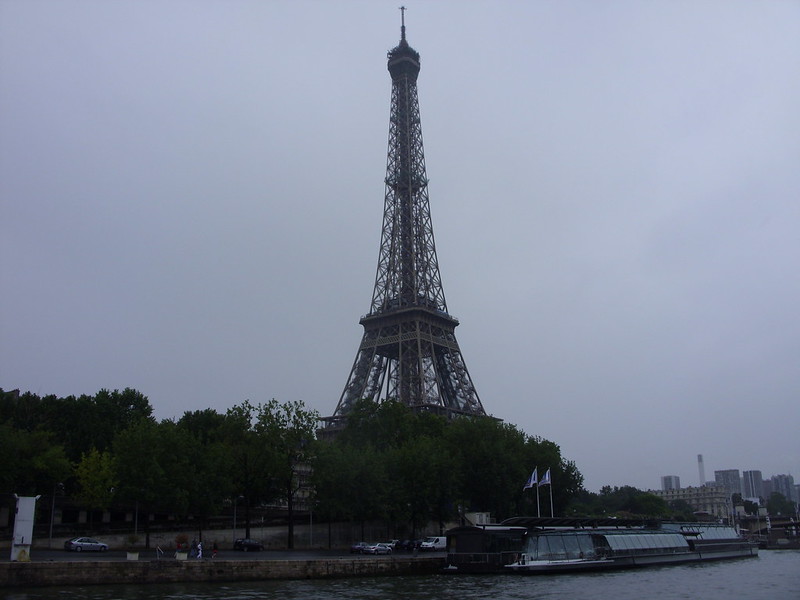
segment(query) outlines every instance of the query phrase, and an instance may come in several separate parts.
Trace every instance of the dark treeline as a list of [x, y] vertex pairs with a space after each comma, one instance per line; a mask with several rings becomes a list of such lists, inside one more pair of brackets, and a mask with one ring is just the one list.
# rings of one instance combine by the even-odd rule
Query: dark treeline
[[148, 399], [136, 390], [100, 391], [97, 395], [61, 398], [0, 390], [0, 452], [15, 459], [0, 462], [0, 494], [52, 495], [57, 489], [91, 512], [122, 506], [145, 514], [159, 512], [181, 517], [191, 515], [201, 525], [235, 502], [242, 512], [248, 538], [250, 534], [250, 508], [278, 500], [291, 508], [299, 487], [298, 469], [313, 462], [314, 434], [319, 415], [297, 402], [279, 403], [275, 400], [255, 405], [245, 401], [222, 414], [210, 409], [185, 413], [179, 420], [155, 420]]
[[[549, 467], [552, 473], [554, 506], [563, 508], [582, 487], [582, 476], [574, 464], [561, 456], [559, 447], [552, 442], [527, 435], [514, 426], [489, 418], [462, 418], [451, 421], [429, 413], [414, 413], [400, 403], [388, 402], [377, 404], [363, 400], [353, 408], [345, 429], [333, 444], [320, 444], [314, 470], [317, 510], [328, 519], [360, 522], [382, 520], [390, 524], [408, 523], [413, 533], [424, 524], [451, 521], [468, 511], [490, 512], [498, 520], [522, 514], [536, 514], [535, 491], [522, 489], [535, 465], [542, 474]], [[549, 490], [542, 488], [541, 494], [549, 509]], [[543, 516], [548, 515], [542, 503]]]
[[[444, 524], [469, 511], [487, 512], [499, 520], [512, 516], [537, 514], [536, 492], [522, 489], [533, 468], [551, 471], [553, 503], [556, 515], [592, 516], [622, 514], [669, 516], [674, 513], [660, 499], [630, 487], [593, 494], [583, 490], [583, 477], [573, 462], [563, 458], [556, 443], [526, 434], [513, 425], [488, 418], [464, 418], [450, 421], [428, 413], [415, 413], [399, 403], [359, 403], [334, 443], [315, 440], [320, 416], [299, 402], [251, 404], [248, 400], [221, 413], [211, 409], [186, 412], [180, 419], [157, 421], [147, 398], [135, 389], [116, 391], [101, 390], [95, 396], [60, 397], [0, 391], [0, 449], [5, 457], [17, 457], [0, 463], [0, 494], [52, 495], [56, 487], [87, 510], [105, 510], [121, 506], [146, 513], [160, 512], [180, 517], [191, 515], [200, 524], [236, 504], [250, 536], [250, 508], [278, 501], [292, 513], [298, 494], [310, 492], [315, 517], [332, 521], [385, 522], [390, 529], [415, 533], [428, 523]], [[549, 516], [550, 488], [539, 489], [542, 516]], [[291, 515], [287, 545], [292, 547]]]

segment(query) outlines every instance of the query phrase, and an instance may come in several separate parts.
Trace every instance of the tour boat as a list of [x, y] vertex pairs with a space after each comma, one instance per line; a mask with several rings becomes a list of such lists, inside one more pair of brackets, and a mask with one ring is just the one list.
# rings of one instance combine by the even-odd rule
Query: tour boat
[[569, 572], [626, 568], [758, 556], [758, 547], [746, 540], [731, 526], [713, 523], [646, 522], [617, 519], [576, 519], [512, 518], [499, 525], [484, 525], [454, 528], [447, 532], [449, 544], [448, 557], [448, 571], [471, 573], [503, 572], [525, 574]]

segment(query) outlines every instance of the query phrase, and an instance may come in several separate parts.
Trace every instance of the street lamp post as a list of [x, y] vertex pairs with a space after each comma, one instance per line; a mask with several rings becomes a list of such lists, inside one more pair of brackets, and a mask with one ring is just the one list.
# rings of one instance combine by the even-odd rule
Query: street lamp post
[[238, 501], [244, 497], [240, 495], [234, 499], [234, 506], [233, 529], [233, 542], [235, 543], [236, 538], [237, 520], [237, 509]]
[[56, 491], [59, 490], [63, 491], [63, 483], [54, 484], [52, 497], [51, 500], [51, 511], [49, 531], [49, 539], [48, 548], [52, 548], [53, 525], [54, 519], [54, 512]]

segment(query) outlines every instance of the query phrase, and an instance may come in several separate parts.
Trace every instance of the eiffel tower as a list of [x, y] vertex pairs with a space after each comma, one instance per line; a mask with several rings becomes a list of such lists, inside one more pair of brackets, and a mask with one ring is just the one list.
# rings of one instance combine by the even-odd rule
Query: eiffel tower
[[462, 415], [486, 415], [463, 359], [454, 331], [459, 321], [448, 313], [437, 260], [430, 211], [417, 89], [417, 79], [420, 68], [420, 56], [406, 41], [403, 7], [401, 9], [401, 39], [399, 45], [388, 52], [388, 68], [392, 82], [391, 105], [383, 222], [376, 279], [369, 313], [360, 320], [364, 333], [351, 371], [333, 416], [322, 419], [330, 433], [342, 426], [355, 402], [363, 398], [379, 402], [397, 400], [416, 411], [427, 411], [453, 418]]

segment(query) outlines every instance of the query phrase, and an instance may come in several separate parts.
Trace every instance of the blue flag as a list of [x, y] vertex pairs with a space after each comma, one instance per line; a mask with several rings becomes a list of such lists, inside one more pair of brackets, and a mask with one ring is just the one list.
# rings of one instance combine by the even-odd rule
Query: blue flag
[[550, 469], [548, 468], [542, 479], [539, 484], [540, 486], [545, 485], [550, 485], [551, 483], [551, 476]]
[[536, 485], [538, 481], [538, 477], [537, 473], [538, 467], [533, 470], [531, 475], [523, 488], [523, 490], [529, 489]]

